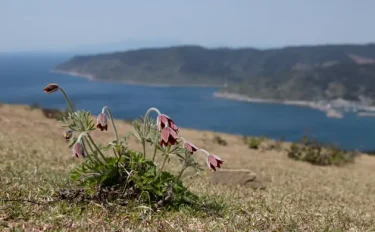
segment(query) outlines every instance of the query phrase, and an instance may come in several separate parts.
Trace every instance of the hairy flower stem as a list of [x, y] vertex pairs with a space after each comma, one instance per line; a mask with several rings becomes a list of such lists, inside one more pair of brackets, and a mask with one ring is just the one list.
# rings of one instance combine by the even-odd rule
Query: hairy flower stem
[[82, 139], [83, 136], [87, 134], [85, 132], [81, 132], [78, 137], [77, 140], [78, 143], [80, 143]]
[[113, 147], [112, 146], [113, 152], [114, 154], [117, 159], [119, 159], [119, 157], [116, 152], [116, 149]]
[[165, 165], [168, 158], [168, 155], [165, 155], [165, 157], [161, 167], [159, 171], [160, 174], [163, 170]]
[[187, 168], [189, 166], [186, 166], [186, 163], [182, 168], [178, 176], [177, 175], [177, 180], [179, 180], [184, 172]]
[[68, 97], [67, 96], [67, 95], [63, 89], [64, 88], [59, 87], [59, 89], [63, 94], [70, 109], [73, 114], [74, 112], [74, 110]]
[[171, 147], [170, 144], [169, 144], [164, 152], [165, 157], [162, 164], [161, 168], [160, 168], [159, 172], [160, 174], [163, 170], [167, 160], [169, 158], [170, 150]]
[[120, 174], [119, 169], [119, 163], [121, 158], [121, 154], [120, 154], [117, 156], [115, 148], [112, 147], [114, 154], [117, 159], [116, 163], [116, 167], [118, 174]]
[[144, 138], [142, 138], [142, 141], [143, 155], [144, 160], [146, 157], [146, 143], [144, 142], [146, 142]]
[[[86, 146], [86, 143], [88, 143], [88, 141], [84, 139], [83, 139], [82, 143], [85, 150], [85, 151], [89, 151], [88, 150]], [[94, 161], [90, 155], [88, 154], [87, 156], [89, 160], [93, 163], [94, 163]]]
[[[74, 110], [70, 101], [66, 93], [63, 89], [64, 88], [59, 87], [59, 89], [62, 93], [63, 94], [66, 101], [72, 113], [74, 113]], [[82, 130], [84, 130], [84, 124], [80, 119], [79, 121], [81, 125]]]
[[[94, 149], [92, 147], [88, 139], [86, 138], [84, 138], [85, 141], [89, 147], [89, 148], [91, 151], [93, 155], [93, 156], [97, 162], [102, 163], [100, 164], [105, 165], [103, 162], [104, 161], [101, 161], [97, 155], [95, 155]], [[88, 156], [91, 161], [89, 154]]]
[[107, 111], [109, 115], [111, 121], [115, 136], [116, 140], [116, 145], [119, 141], [118, 135], [117, 131], [114, 121], [111, 111], [109, 108], [110, 107], [104, 106], [102, 109], [102, 113], [104, 113], [104, 111]]
[[145, 115], [144, 119], [144, 123], [145, 125], [148, 118], [148, 115], [153, 111], [157, 113], [159, 116], [161, 113], [157, 108], [153, 107], [152, 107], [148, 109]]
[[179, 138], [184, 142], [182, 143], [186, 143], [186, 141], [184, 137], [180, 136]]
[[206, 156], [209, 156], [210, 155], [209, 152], [203, 149], [199, 149], [195, 152], [198, 153], [200, 151], [206, 154]]
[[155, 159], [157, 151], [157, 145], [155, 145], [154, 148], [153, 156], [152, 161], [153, 163], [155, 160]]
[[[157, 108], [153, 107], [152, 107], [147, 110], [144, 118], [143, 131], [144, 133], [146, 130], [146, 126], [148, 121], [148, 117], [151, 112], [153, 111], [157, 113], [159, 115], [161, 114], [159, 110]], [[143, 137], [141, 140], [143, 151], [143, 158], [146, 158], [146, 139], [147, 138]], [[154, 155], [155, 157], [155, 152]], [[147, 135], [143, 135], [145, 136]]]
[[103, 160], [106, 161], [105, 157], [103, 153], [101, 151], [97, 146], [92, 138], [90, 134], [87, 135], [87, 136], [93, 145], [100, 155]]

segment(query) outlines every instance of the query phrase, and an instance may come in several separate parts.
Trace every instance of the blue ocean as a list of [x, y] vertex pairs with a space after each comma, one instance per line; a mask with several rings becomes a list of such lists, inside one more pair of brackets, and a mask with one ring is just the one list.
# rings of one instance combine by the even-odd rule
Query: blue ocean
[[214, 98], [213, 93], [218, 89], [205, 87], [154, 87], [92, 81], [82, 78], [50, 72], [54, 66], [70, 58], [70, 55], [52, 54], [0, 54], [0, 102], [14, 104], [38, 104], [43, 107], [66, 109], [65, 101], [61, 94], [46, 95], [42, 90], [47, 83], [57, 83], [65, 89], [77, 109], [89, 110], [95, 115], [99, 113], [104, 105], [109, 106], [113, 112], [114, 117], [122, 119], [133, 119], [143, 115], [148, 108], [157, 107], [164, 113], [173, 118], [180, 127], [191, 128], [251, 136], [262, 136], [289, 141], [298, 141], [305, 134], [325, 143], [333, 144], [345, 149], [375, 150], [375, 118], [367, 117], [359, 117], [352, 113], [346, 113], [343, 119], [327, 118], [324, 112], [302, 107], [273, 104], [252, 103]]

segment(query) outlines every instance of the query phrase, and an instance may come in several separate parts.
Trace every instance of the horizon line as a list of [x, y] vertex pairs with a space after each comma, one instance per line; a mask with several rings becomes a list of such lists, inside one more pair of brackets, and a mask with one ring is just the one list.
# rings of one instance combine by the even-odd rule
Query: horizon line
[[[111, 53], [131, 51], [141, 50], [148, 49], [162, 49], [184, 47], [198, 47], [209, 50], [216, 49], [230, 49], [234, 50], [249, 49], [259, 50], [261, 51], [277, 49], [312, 47], [337, 46], [368, 46], [375, 45], [375, 41], [370, 42], [356, 43], [352, 42], [338, 43], [329, 43], [303, 44], [294, 44], [275, 46], [231, 46], [225, 45], [207, 46], [198, 44], [190, 43], [182, 43], [169, 45], [151, 46], [142, 46], [130, 48], [124, 50], [120, 48], [116, 49], [103, 49], [97, 48], [102, 51], [97, 51], [94, 49], [87, 49], [84, 53], [88, 52], [93, 53]], [[0, 51], [0, 54], [23, 54], [27, 53], [42, 54], [65, 54], [80, 53], [82, 49], [77, 48], [76, 52], [71, 48], [66, 48], [64, 49], [36, 50], [26, 50], [4, 51]], [[88, 46], [86, 45], [76, 45], [79, 46]], [[91, 44], [90, 46], [96, 46]], [[99, 43], [97, 46], [101, 46]]]

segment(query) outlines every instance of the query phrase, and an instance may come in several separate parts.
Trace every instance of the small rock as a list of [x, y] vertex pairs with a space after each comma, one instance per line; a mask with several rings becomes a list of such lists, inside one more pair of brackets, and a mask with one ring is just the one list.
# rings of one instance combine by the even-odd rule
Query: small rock
[[[210, 176], [210, 182], [213, 184], [219, 184], [235, 186], [240, 185], [252, 185], [251, 183], [255, 181], [256, 177], [255, 173], [249, 170], [239, 169], [222, 169], [215, 172], [212, 172]], [[256, 182], [260, 183], [259, 181]]]
[[258, 180], [253, 180], [255, 181], [247, 182], [245, 186], [250, 187], [254, 189], [266, 189], [266, 187], [264, 183]]

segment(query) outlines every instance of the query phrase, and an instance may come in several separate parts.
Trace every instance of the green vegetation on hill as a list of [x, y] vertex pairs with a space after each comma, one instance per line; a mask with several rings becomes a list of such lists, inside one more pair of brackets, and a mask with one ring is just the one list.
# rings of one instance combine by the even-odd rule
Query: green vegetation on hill
[[236, 49], [223, 48], [209, 49], [197, 46], [186, 46], [137, 50], [89, 56], [77, 56], [56, 67], [56, 71], [69, 72], [85, 75], [91, 75], [100, 80], [117, 81], [130, 81], [151, 84], [212, 85], [224, 86], [221, 91], [242, 94], [252, 97], [295, 100], [326, 100], [338, 98], [343, 98], [349, 100], [358, 100], [359, 95], [375, 99], [375, 44], [367, 45], [333, 45], [290, 47], [278, 49], [259, 50], [250, 48]]
[[345, 151], [331, 145], [325, 145], [318, 142], [305, 136], [304, 136], [299, 144], [297, 143], [293, 143], [290, 148], [288, 152], [288, 157], [295, 160], [304, 161], [311, 163], [315, 165], [319, 165], [323, 166], [332, 165], [340, 166], [346, 164], [354, 162], [359, 153], [351, 151]]

